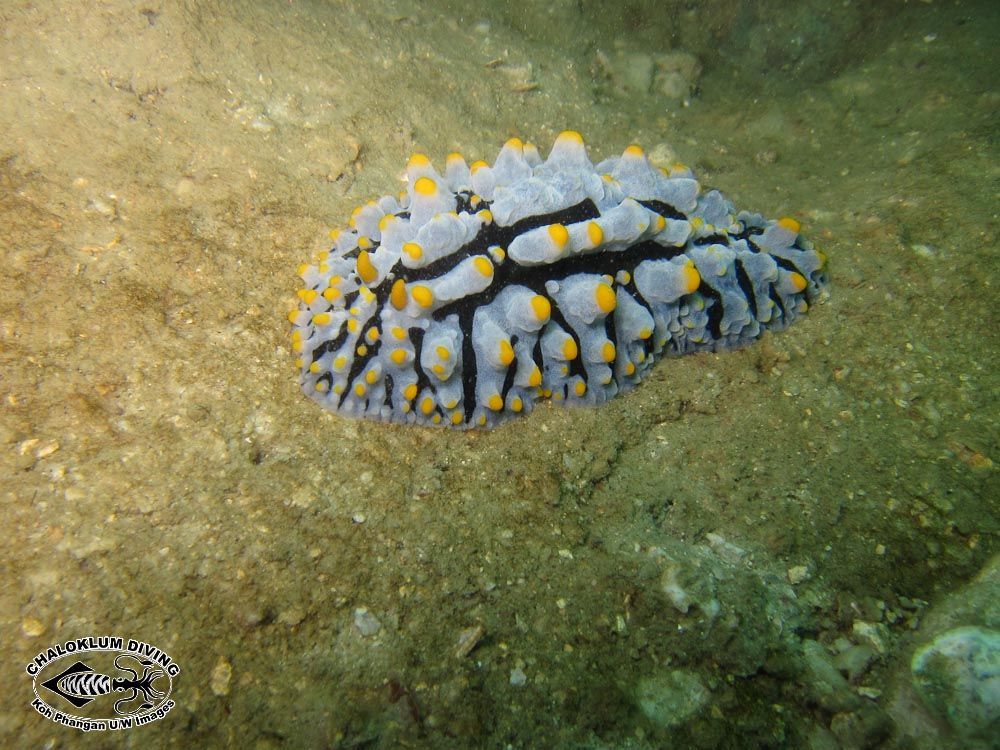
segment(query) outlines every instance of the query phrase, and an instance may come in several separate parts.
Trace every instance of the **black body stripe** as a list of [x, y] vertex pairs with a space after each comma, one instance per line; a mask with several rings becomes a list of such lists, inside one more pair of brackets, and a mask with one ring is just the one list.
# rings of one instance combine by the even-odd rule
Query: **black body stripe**
[[706, 304], [708, 319], [707, 328], [713, 339], [720, 339], [720, 334], [721, 320], [724, 313], [724, 308], [720, 293], [715, 289], [702, 280], [699, 286], [698, 290], [707, 300], [711, 300], [714, 304]]
[[507, 227], [499, 228], [510, 233], [512, 239], [533, 229], [552, 224], [572, 224], [591, 219], [595, 219], [601, 216], [600, 211], [590, 198], [579, 203], [552, 213], [526, 217]]
[[476, 397], [475, 392], [478, 370], [473, 343], [475, 306], [468, 306], [458, 311], [459, 327], [462, 332], [462, 352], [463, 408], [466, 422], [470, 422], [476, 403]]
[[[512, 387], [514, 378], [518, 367], [518, 360], [515, 354], [515, 357], [507, 368], [500, 392], [500, 395], [505, 405], [510, 388]], [[513, 339], [517, 337], [512, 337], [512, 345], [514, 344]]]
[[772, 255], [771, 257], [774, 259], [778, 266], [787, 271], [798, 273], [804, 277], [806, 277], [794, 262], [784, 258]]
[[[344, 399], [350, 390], [355, 380], [361, 373], [364, 369], [369, 361], [376, 356], [380, 347], [381, 339], [377, 340], [374, 344], [368, 344], [364, 339], [364, 333], [358, 337], [353, 360], [347, 378], [347, 386], [340, 395], [338, 405], [342, 404]], [[359, 355], [356, 350], [357, 346], [366, 345], [366, 355]], [[368, 330], [368, 326], [363, 330]], [[365, 383], [366, 388], [369, 386]]]
[[386, 392], [385, 404], [391, 409], [393, 408], [393, 391], [394, 381], [391, 374], [387, 373], [386, 372], [384, 380]]
[[[492, 246], [500, 246], [506, 250], [515, 238], [533, 229], [554, 224], [570, 224], [599, 217], [599, 212], [594, 203], [588, 199], [580, 203], [554, 213], [528, 217], [508, 227], [503, 227], [493, 224], [482, 227], [476, 237], [455, 251], [421, 268], [411, 269], [397, 262], [393, 270], [408, 282], [412, 282], [437, 278], [451, 270], [468, 257], [483, 254]], [[483, 208], [488, 208], [488, 204], [484, 201]]]
[[647, 201], [636, 201], [646, 208], [667, 218], [682, 220], [687, 220], [688, 216], [671, 205], [662, 201], [652, 200]]
[[314, 362], [321, 358], [325, 353], [338, 350], [346, 340], [348, 335], [346, 323], [341, 326], [341, 330], [334, 339], [329, 339], [322, 342], [312, 350], [312, 361]]
[[[507, 285], [520, 284], [543, 294], [545, 281], [558, 280], [577, 273], [591, 273], [614, 276], [624, 263], [636, 265], [646, 259], [669, 259], [684, 253], [684, 247], [667, 247], [651, 241], [644, 241], [621, 251], [577, 255], [539, 266], [522, 266], [509, 259], [495, 267], [494, 276], [489, 287], [479, 294], [466, 296], [439, 308], [433, 316], [437, 321], [453, 313], [461, 313], [464, 307], [471, 305], [475, 307], [490, 303]], [[492, 246], [507, 248], [514, 238], [525, 231], [550, 224], [586, 220], [597, 210], [590, 199], [560, 212], [523, 220], [508, 228], [491, 225], [482, 228], [477, 237], [454, 253], [421, 269], [410, 269], [397, 263], [392, 272], [374, 289], [379, 309], [387, 302], [392, 283], [398, 278], [410, 283], [434, 279], [446, 273], [467, 257], [483, 254]], [[345, 297], [345, 307], [349, 308], [357, 293]]]
[[735, 260], [736, 279], [741, 291], [747, 299], [750, 311], [754, 318], [757, 319], [757, 309], [756, 296], [751, 282], [741, 259], [737, 256]]

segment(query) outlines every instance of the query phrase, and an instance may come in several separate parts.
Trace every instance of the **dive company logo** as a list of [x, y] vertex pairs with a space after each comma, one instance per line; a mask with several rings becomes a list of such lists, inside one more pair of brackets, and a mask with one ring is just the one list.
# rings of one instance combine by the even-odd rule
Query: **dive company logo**
[[177, 704], [170, 698], [174, 680], [180, 672], [180, 666], [162, 650], [145, 642], [115, 636], [97, 637], [92, 636], [59, 643], [39, 653], [25, 668], [32, 679], [36, 699], [30, 704], [39, 714], [58, 724], [86, 731], [115, 731], [144, 725], [162, 718]]

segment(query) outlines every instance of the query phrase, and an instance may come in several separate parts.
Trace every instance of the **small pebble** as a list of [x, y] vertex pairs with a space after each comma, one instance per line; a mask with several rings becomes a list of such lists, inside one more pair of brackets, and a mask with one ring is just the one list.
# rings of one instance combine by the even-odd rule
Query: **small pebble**
[[807, 565], [798, 565], [788, 569], [786, 573], [789, 583], [796, 585], [804, 581], [809, 579], [810, 575]]
[[523, 686], [527, 681], [527, 676], [521, 667], [517, 667], [511, 670], [509, 681], [512, 686]]
[[860, 620], [854, 620], [852, 627], [852, 632], [856, 641], [867, 644], [878, 654], [886, 654], [889, 648], [888, 642], [889, 636], [889, 632], [884, 624], [868, 622]]
[[60, 447], [59, 443], [55, 441], [51, 441], [39, 447], [35, 452], [36, 458], [45, 458], [55, 453]]
[[354, 610], [354, 625], [363, 636], [368, 637], [373, 636], [379, 632], [381, 628], [381, 622], [365, 607], [359, 607]]
[[721, 535], [714, 533], [707, 533], [706, 540], [715, 552], [722, 558], [732, 563], [739, 563], [746, 557], [747, 551], [728, 541]]
[[251, 628], [259, 626], [264, 620], [264, 613], [258, 610], [252, 609], [242, 613], [241, 618], [240, 618], [244, 625]]
[[484, 635], [486, 629], [481, 625], [476, 625], [460, 632], [455, 651], [456, 658], [463, 658], [473, 651]]
[[503, 63], [496, 69], [506, 77], [510, 88], [515, 91], [524, 89], [533, 86], [538, 86], [534, 80], [532, 63], [519, 64], [507, 63]]
[[665, 142], [660, 142], [654, 146], [648, 153], [648, 157], [651, 163], [658, 167], [666, 168], [668, 169], [679, 161], [677, 154], [671, 146]]
[[232, 674], [232, 666], [224, 656], [220, 656], [218, 661], [212, 671], [210, 681], [210, 687], [214, 695], [221, 697], [228, 695]]
[[294, 627], [301, 623], [305, 618], [305, 612], [301, 609], [297, 607], [292, 607], [280, 613], [278, 617], [279, 622], [289, 627]]
[[778, 159], [778, 153], [772, 149], [756, 152], [754, 159], [758, 165], [765, 166], [776, 163]]
[[867, 644], [852, 644], [835, 656], [834, 662], [839, 671], [851, 682], [857, 681], [868, 669], [876, 657], [874, 649]]
[[19, 443], [17, 449], [19, 454], [23, 456], [27, 455], [33, 451], [40, 441], [38, 438], [30, 438]]
[[39, 620], [32, 617], [27, 617], [22, 623], [21, 629], [23, 634], [28, 637], [37, 637], [43, 634], [46, 629], [44, 624]]
[[256, 117], [251, 121], [250, 126], [252, 129], [263, 133], [270, 133], [275, 129], [275, 125], [267, 116], [262, 114]]
[[839, 742], [841, 748], [872, 748], [881, 746], [891, 733], [893, 728], [892, 720], [880, 709], [874, 703], [865, 703], [855, 710], [838, 713], [830, 720], [830, 730]]
[[187, 197], [193, 192], [195, 185], [194, 181], [189, 178], [181, 178], [176, 184], [174, 188], [175, 194], [179, 197]]

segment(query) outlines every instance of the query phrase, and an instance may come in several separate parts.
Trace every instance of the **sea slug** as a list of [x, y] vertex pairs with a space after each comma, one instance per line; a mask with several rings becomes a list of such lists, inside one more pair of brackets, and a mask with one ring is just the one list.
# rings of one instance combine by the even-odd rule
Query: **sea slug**
[[717, 191], [702, 192], [690, 169], [680, 165], [665, 170], [652, 165], [639, 146], [629, 146], [622, 155], [592, 165], [578, 132], [560, 133], [545, 161], [532, 145], [509, 139], [492, 165], [480, 161], [468, 165], [461, 155], [451, 153], [442, 174], [420, 153], [406, 165], [406, 191], [358, 207], [343, 231], [333, 233], [334, 247], [300, 269], [299, 307], [289, 314], [302, 389], [325, 408], [342, 414], [408, 424], [489, 427], [530, 411], [540, 398], [568, 404], [599, 404], [633, 387], [647, 375], [658, 356], [734, 348], [759, 338], [765, 329], [783, 329], [809, 308], [826, 284], [823, 255], [799, 235], [800, 224], [790, 217], [773, 220], [735, 208]]

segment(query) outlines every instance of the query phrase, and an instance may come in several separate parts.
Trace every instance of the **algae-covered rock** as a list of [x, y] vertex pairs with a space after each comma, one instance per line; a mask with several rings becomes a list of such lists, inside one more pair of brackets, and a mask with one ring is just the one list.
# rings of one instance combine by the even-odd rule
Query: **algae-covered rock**
[[1000, 738], [1000, 631], [977, 627], [959, 627], [945, 632], [915, 653], [911, 663], [911, 674], [914, 687], [928, 707], [945, 719], [960, 736], [971, 738]]
[[640, 679], [635, 692], [635, 701], [644, 716], [660, 729], [665, 729], [680, 726], [699, 712], [709, 700], [710, 694], [695, 674], [681, 670], [674, 670]]

